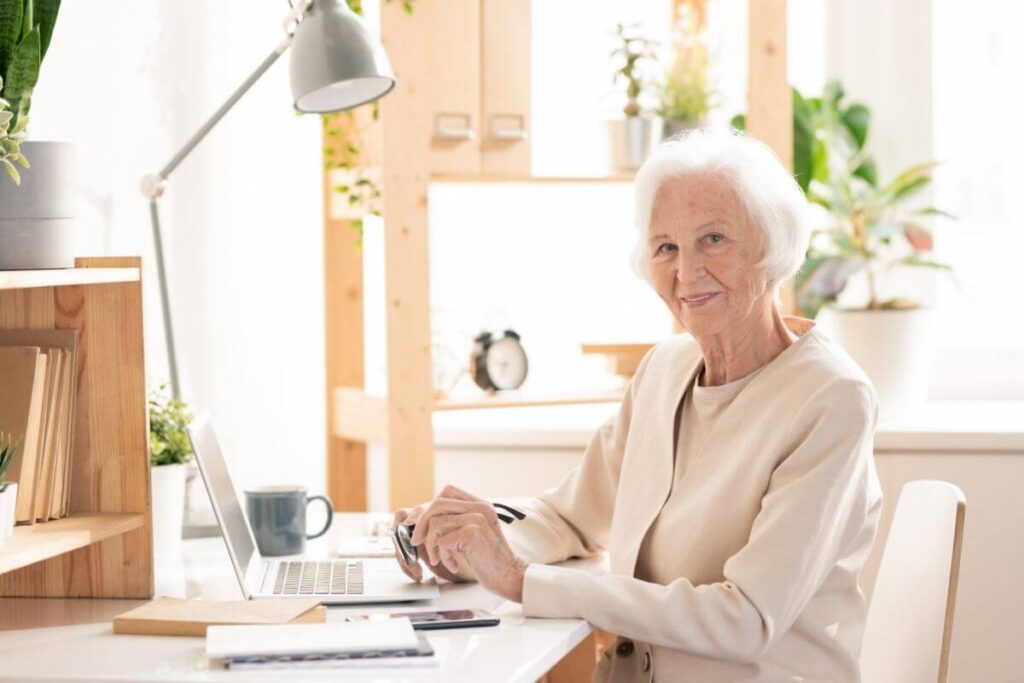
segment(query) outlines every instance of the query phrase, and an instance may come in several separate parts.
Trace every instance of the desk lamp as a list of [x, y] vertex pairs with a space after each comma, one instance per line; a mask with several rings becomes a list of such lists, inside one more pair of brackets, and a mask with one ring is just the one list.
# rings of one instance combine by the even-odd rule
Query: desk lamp
[[159, 219], [158, 200], [163, 194], [169, 175], [284, 52], [291, 48], [290, 79], [295, 109], [308, 113], [327, 113], [345, 110], [374, 101], [386, 94], [394, 87], [395, 81], [384, 47], [369, 32], [361, 20], [343, 0], [298, 0], [283, 22], [285, 37], [276, 48], [157, 173], [145, 176], [141, 186], [142, 192], [150, 201], [150, 213], [159, 280], [172, 395], [180, 398], [180, 388]]

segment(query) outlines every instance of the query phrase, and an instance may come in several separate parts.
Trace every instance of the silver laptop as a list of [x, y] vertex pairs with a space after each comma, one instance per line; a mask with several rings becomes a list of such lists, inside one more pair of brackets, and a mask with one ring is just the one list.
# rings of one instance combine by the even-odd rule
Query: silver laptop
[[436, 598], [440, 591], [433, 580], [419, 584], [409, 579], [396, 564], [381, 560], [336, 559], [320, 560], [298, 558], [271, 560], [260, 557], [249, 523], [245, 517], [212, 426], [205, 417], [199, 417], [188, 427], [188, 434], [219, 525], [245, 599], [273, 597], [315, 597], [325, 604], [403, 602]]

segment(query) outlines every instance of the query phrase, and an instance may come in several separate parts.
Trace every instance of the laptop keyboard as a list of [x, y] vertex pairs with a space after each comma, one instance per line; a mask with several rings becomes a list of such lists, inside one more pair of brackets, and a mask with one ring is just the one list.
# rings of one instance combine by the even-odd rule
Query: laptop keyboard
[[273, 589], [273, 594], [286, 595], [358, 595], [363, 593], [364, 586], [362, 561], [283, 561], [279, 563]]

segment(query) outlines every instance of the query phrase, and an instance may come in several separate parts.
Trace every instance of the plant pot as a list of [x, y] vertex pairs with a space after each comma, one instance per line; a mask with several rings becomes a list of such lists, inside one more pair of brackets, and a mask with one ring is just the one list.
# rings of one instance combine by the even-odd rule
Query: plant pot
[[704, 121], [691, 121], [665, 120], [663, 126], [662, 139], [665, 140], [689, 131], [702, 128], [704, 125]]
[[5, 175], [0, 178], [0, 270], [72, 268], [77, 250], [76, 212], [75, 147], [73, 143], [28, 141], [21, 144], [21, 150], [32, 166], [28, 169], [20, 169], [21, 185], [16, 185]]
[[889, 311], [845, 310], [834, 307], [824, 307], [819, 313], [817, 320], [824, 330], [833, 336], [837, 341], [864, 370], [873, 384], [879, 399], [880, 420], [888, 421], [912, 415], [923, 407], [927, 400], [930, 368], [932, 354], [931, 311], [925, 308]]
[[12, 536], [16, 520], [15, 514], [16, 510], [16, 502], [18, 487], [18, 483], [8, 483], [3, 491], [0, 491], [0, 546], [4, 543], [6, 539]]
[[656, 117], [633, 116], [609, 121], [609, 140], [610, 162], [613, 172], [632, 172], [640, 168], [654, 147], [661, 139], [662, 119]]
[[184, 518], [186, 464], [171, 464], [151, 467], [152, 495], [153, 542], [155, 551], [166, 550], [173, 550], [180, 548]]

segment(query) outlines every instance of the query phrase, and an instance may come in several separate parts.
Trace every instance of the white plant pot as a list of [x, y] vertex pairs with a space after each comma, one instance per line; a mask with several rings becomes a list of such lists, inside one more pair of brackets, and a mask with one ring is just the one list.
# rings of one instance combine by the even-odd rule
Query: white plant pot
[[654, 148], [661, 140], [663, 120], [657, 117], [634, 116], [608, 121], [609, 133], [610, 164], [613, 172], [631, 172], [639, 169]]
[[67, 268], [73, 267], [78, 250], [78, 235], [76, 227], [76, 147], [73, 143], [59, 142], [28, 141], [21, 144], [21, 150], [31, 164], [29, 169], [18, 168], [21, 178], [21, 185], [16, 185], [4, 173], [0, 179], [0, 270]]
[[873, 384], [879, 399], [880, 421], [889, 421], [913, 415], [923, 407], [928, 398], [929, 376], [933, 349], [932, 312], [925, 308], [897, 311], [844, 310], [827, 306], [821, 310], [817, 318], [818, 324], [838, 342], [864, 370]]
[[151, 467], [153, 536], [154, 551], [180, 549], [184, 517], [186, 464], [171, 464]]
[[16, 503], [18, 487], [18, 483], [8, 483], [4, 491], [0, 492], [0, 545], [2, 545], [6, 539], [12, 536], [15, 523]]

